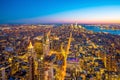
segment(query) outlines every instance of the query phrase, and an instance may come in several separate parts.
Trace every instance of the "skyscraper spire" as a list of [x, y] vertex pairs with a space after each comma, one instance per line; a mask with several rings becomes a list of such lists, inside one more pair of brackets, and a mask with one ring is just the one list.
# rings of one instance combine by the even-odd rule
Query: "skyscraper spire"
[[31, 40], [28, 46], [28, 49], [32, 49], [33, 47], [33, 46], [31, 42]]

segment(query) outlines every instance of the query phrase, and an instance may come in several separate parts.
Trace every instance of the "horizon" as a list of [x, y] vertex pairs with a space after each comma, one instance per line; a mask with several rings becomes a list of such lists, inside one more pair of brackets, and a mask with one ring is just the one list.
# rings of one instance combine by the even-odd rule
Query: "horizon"
[[40, 23], [28, 23], [22, 22], [24, 23], [18, 22], [20, 23], [0, 23], [0, 25], [63, 25], [63, 24], [67, 25], [71, 25], [71, 24], [75, 25], [77, 23], [79, 25], [120, 25], [120, 23], [87, 23], [73, 22], [58, 22], [54, 23], [56, 22], [51, 23], [53, 22], [49, 23], [50, 22], [46, 23], [48, 22]]

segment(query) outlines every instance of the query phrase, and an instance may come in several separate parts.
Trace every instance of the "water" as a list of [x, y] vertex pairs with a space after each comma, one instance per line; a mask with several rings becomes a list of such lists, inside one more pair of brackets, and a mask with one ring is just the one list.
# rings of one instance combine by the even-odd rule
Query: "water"
[[116, 35], [120, 35], [120, 30], [110, 30], [100, 29], [100, 27], [92, 26], [83, 26], [88, 30], [90, 30], [94, 32], [105, 32]]

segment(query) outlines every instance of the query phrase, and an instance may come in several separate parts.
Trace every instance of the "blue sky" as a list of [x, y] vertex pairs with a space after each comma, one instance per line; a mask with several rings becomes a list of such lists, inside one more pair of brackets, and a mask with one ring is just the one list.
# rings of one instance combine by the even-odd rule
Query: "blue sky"
[[120, 11], [120, 0], [0, 0], [0, 23], [55, 23], [64, 23], [77, 21], [81, 23], [113, 23], [119, 23], [120, 21], [120, 15], [119, 17]]

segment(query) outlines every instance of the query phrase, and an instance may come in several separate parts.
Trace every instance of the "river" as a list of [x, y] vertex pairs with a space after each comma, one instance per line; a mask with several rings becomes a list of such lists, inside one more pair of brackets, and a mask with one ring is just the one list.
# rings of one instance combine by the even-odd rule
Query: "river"
[[83, 27], [87, 29], [88, 30], [90, 30], [94, 32], [105, 32], [116, 35], [120, 35], [120, 30], [112, 30], [100, 29], [100, 27], [92, 26], [88, 26], [84, 25]]

